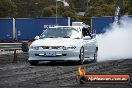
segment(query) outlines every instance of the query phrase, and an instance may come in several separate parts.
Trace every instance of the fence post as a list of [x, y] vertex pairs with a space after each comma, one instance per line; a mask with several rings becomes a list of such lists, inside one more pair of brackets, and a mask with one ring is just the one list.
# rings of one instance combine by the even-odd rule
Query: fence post
[[13, 63], [17, 63], [17, 50], [15, 48], [14, 53]]

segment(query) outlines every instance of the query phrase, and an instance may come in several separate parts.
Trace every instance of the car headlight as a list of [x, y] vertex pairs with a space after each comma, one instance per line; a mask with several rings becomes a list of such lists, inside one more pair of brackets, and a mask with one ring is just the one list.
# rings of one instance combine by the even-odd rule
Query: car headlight
[[77, 47], [75, 46], [67, 46], [69, 47], [63, 46], [62, 48], [63, 50], [74, 49]]
[[62, 48], [63, 50], [67, 50], [68, 48], [64, 46]]
[[39, 46], [31, 46], [30, 49], [39, 50]]
[[75, 46], [69, 46], [68, 49], [75, 49], [77, 47]]

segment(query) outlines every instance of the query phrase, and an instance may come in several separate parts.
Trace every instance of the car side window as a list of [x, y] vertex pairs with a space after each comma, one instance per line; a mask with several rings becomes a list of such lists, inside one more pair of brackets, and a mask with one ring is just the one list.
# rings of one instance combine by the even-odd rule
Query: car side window
[[83, 37], [88, 36], [92, 37], [91, 36], [91, 35], [88, 29], [87, 28], [83, 28], [82, 31], [82, 33]]

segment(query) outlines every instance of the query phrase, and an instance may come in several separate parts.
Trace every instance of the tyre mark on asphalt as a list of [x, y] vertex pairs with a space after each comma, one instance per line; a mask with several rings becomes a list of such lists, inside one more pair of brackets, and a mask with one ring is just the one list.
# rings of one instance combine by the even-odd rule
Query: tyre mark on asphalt
[[4, 71], [11, 70], [24, 68], [28, 67], [30, 66], [26, 63], [22, 64], [17, 64], [19, 63], [15, 64], [7, 64], [9, 65], [5, 64], [7, 65], [2, 65], [0, 69], [0, 71]]
[[[91, 84], [91, 83], [80, 84], [76, 83], [74, 84], [70, 84], [60, 85], [60, 88], [131, 88], [131, 85], [118, 84], [114, 84], [110, 83], [112, 84], [108, 84], [104, 83], [106, 84], [102, 83], [98, 84], [96, 83], [92, 84], [94, 83]], [[113, 87], [113, 85], [114, 85], [114, 86]]]
[[[49, 66], [47, 70], [48, 71], [43, 70], [39, 72], [26, 74], [21, 74], [21, 73], [13, 76], [7, 77], [9, 76], [5, 77], [5, 80], [3, 77], [1, 81], [5, 81], [1, 83], [4, 84], [5, 84], [5, 85], [9, 83], [9, 84], [13, 84], [18, 83], [23, 81], [27, 81], [31, 79], [34, 79], [35, 77], [35, 79], [39, 77], [46, 76], [44, 77], [48, 77], [51, 76], [49, 77], [53, 76], [67, 74], [65, 73], [64, 72], [60, 74], [61, 73], [57, 74], [57, 71], [54, 70], [60, 68], [58, 67], [54, 67], [56, 68], [51, 67], [51, 71], [49, 71]], [[47, 72], [45, 75], [44, 72]], [[61, 67], [61, 69], [62, 69], [62, 68]], [[49, 74], [49, 72], [50, 72], [50, 73]], [[49, 75], [50, 74], [52, 75]]]
[[[104, 69], [101, 69], [98, 71], [102, 72], [106, 74], [106, 73], [110, 73], [112, 71], [117, 68], [123, 66], [124, 63], [127, 63], [125, 61], [127, 60], [122, 60], [124, 61], [118, 61], [110, 65], [104, 66]], [[123, 72], [126, 72], [122, 70], [124, 69], [121, 68], [121, 70], [122, 72], [117, 72], [121, 74]], [[124, 66], [126, 68], [128, 68], [128, 66]], [[103, 68], [103, 66], [101, 67]], [[120, 66], [120, 65], [121, 65], [122, 66]], [[119, 70], [118, 69], [118, 71], [119, 71]]]
[[[50, 86], [50, 84], [59, 85], [63, 83], [66, 83], [61, 80], [65, 80], [68, 84], [70, 80], [71, 81], [72, 80], [77, 76], [73, 73], [69, 73], [67, 71], [65, 75], [60, 74], [62, 75], [54, 76], [49, 77], [48, 75], [46, 79], [45, 76], [42, 76], [38, 78], [35, 78], [21, 82], [20, 84], [30, 85], [28, 84], [33, 83], [41, 85], [39, 84], [45, 84], [46, 83], [47, 85], [47, 82]], [[66, 80], [67, 80], [68, 81], [66, 81]]]
[[[20, 80], [24, 79], [22, 80], [26, 79], [25, 80], [33, 77], [33, 78], [37, 76], [41, 76], [43, 73], [45, 75], [49, 73], [47, 72], [54, 72], [53, 69], [53, 68], [50, 68], [46, 69], [42, 69], [39, 71], [30, 72], [26, 73], [20, 73], [20, 72], [17, 74], [9, 75], [0, 77], [2, 82], [3, 81], [5, 80], [6, 81], [7, 79], [7, 82], [11, 82], [9, 81], [13, 82], [11, 80], [15, 79], [13, 80], [18, 81], [20, 78]], [[18, 80], [16, 80], [17, 77]], [[55, 69], [56, 68], [54, 68], [54, 69]]]
[[53, 68], [49, 67], [38, 67], [28, 66], [30, 67], [17, 68], [8, 70], [0, 71], [0, 77], [3, 77], [16, 75], [27, 74], [36, 72], [41, 71], [45, 71], [54, 69], [57, 67], [51, 67]]
[[[106, 72], [109, 73], [109, 71], [115, 68], [116, 66], [116, 68], [120, 66], [120, 64], [125, 63], [125, 60], [121, 61], [123, 60], [119, 61], [115, 61], [113, 64], [113, 61], [100, 64], [101, 63], [97, 64], [95, 65], [97, 66], [90, 66], [86, 68], [89, 68], [85, 70], [88, 70], [86, 71], [93, 74], [97, 73], [95, 74], [101, 73], [105, 73], [106, 75]], [[108, 64], [107, 65], [107, 63], [108, 63]]]

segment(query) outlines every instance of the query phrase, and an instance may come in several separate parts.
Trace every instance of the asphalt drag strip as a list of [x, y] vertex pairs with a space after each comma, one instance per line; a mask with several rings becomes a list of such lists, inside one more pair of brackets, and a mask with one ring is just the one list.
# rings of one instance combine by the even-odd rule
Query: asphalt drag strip
[[[91, 83], [79, 84], [79, 80], [77, 78], [78, 69], [79, 65], [75, 63], [64, 62], [50, 63], [42, 63], [36, 66], [32, 66], [27, 62], [28, 54], [26, 53], [20, 53], [22, 54], [18, 54], [18, 62], [16, 63], [12, 63], [13, 57], [13, 55], [11, 54], [5, 55], [1, 55], [0, 58], [0, 88], [112, 88], [132, 88], [132, 82], [128, 83], [120, 84], [112, 83], [114, 84], [102, 83]], [[122, 60], [122, 59], [120, 60], [108, 61], [93, 63], [87, 63], [83, 65], [82, 66], [86, 68], [87, 75], [88, 74], [129, 74], [132, 80], [132, 59], [126, 59]]]

